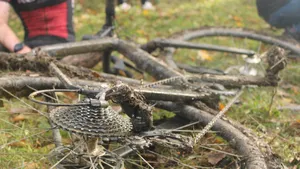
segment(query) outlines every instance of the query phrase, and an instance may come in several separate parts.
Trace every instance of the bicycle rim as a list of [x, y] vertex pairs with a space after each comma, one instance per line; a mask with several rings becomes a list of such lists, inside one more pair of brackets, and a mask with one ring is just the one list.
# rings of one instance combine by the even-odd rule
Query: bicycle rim
[[[261, 76], [265, 75], [266, 63], [265, 65], [264, 53], [273, 46], [277, 46], [288, 50], [295, 54], [300, 55], [300, 48], [298, 48], [297, 44], [293, 44], [268, 35], [258, 33], [253, 31], [236, 28], [229, 28], [209, 27], [207, 28], [201, 28], [196, 30], [186, 31], [174, 35], [173, 38], [178, 40], [191, 41], [197, 43], [204, 43], [224, 46], [251, 50], [255, 52], [255, 56], [248, 57], [245, 55], [235, 54], [228, 52], [217, 52], [205, 50], [195, 51], [187, 53], [187, 50], [179, 50], [169, 49], [167, 50], [166, 61], [172, 66], [176, 68], [180, 67], [192, 73], [201, 73], [201, 67], [208, 67], [223, 71], [223, 73], [234, 74], [240, 74], [256, 76]], [[183, 55], [186, 60], [190, 60], [186, 65], [178, 64], [178, 62], [182, 62]]]

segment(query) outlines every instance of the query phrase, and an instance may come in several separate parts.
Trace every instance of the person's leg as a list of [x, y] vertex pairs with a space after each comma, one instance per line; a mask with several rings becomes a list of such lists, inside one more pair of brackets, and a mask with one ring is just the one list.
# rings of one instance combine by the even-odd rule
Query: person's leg
[[271, 15], [269, 21], [270, 24], [275, 27], [279, 28], [283, 28], [290, 27], [296, 24], [300, 23], [300, 0], [291, 0], [290, 2], [281, 8], [277, 11], [272, 14]]
[[118, 0], [118, 5], [120, 5], [124, 3], [126, 1], [124, 0]]
[[147, 1], [149, 0], [141, 0], [141, 3], [143, 6], [146, 2]]

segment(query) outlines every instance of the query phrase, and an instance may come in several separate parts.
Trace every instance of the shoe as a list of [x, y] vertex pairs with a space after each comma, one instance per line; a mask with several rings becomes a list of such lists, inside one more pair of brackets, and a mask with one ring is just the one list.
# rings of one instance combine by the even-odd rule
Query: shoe
[[127, 11], [130, 10], [131, 7], [132, 6], [127, 3], [125, 2], [120, 5], [119, 4], [119, 8], [123, 11]]
[[152, 4], [152, 3], [148, 1], [146, 2], [142, 5], [142, 8], [145, 10], [155, 10], [155, 8]]

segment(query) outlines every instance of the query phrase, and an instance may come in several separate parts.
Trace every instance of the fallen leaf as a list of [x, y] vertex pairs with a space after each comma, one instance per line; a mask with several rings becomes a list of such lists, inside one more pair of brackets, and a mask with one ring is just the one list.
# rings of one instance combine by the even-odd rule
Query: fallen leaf
[[9, 143], [9, 146], [14, 147], [24, 147], [28, 145], [25, 140], [21, 140], [21, 141], [11, 143], [10, 145]]
[[118, 74], [122, 76], [126, 77], [126, 75], [125, 71], [122, 70], [118, 70]]
[[96, 72], [92, 72], [92, 74], [91, 72], [92, 76], [98, 78], [102, 76], [100, 74]]
[[143, 10], [143, 12], [142, 12], [144, 16], [148, 16], [149, 14], [149, 10]]
[[295, 129], [300, 129], [300, 119], [296, 120], [296, 121], [291, 123], [291, 127]]
[[226, 106], [222, 103], [219, 103], [219, 109], [220, 111], [224, 109], [225, 107]]
[[42, 146], [41, 142], [37, 139], [35, 142], [35, 147], [37, 147], [37, 148]]
[[203, 61], [212, 61], [213, 59], [212, 58], [207, 51], [201, 50], [199, 51], [198, 52], [197, 58], [198, 58]]
[[243, 20], [241, 18], [237, 16], [233, 16], [233, 20], [240, 22]]
[[78, 98], [78, 97], [77, 93], [73, 92], [64, 92], [62, 93], [70, 99], [74, 100]]
[[236, 22], [236, 26], [239, 27], [243, 27], [245, 25], [241, 22]]
[[220, 137], [216, 137], [218, 138], [215, 138], [214, 143], [218, 144], [222, 144], [226, 142]]
[[223, 153], [219, 153], [216, 152], [212, 153], [208, 155], [208, 161], [210, 164], [215, 165], [221, 161], [222, 159], [226, 157], [227, 156]]
[[38, 169], [39, 167], [37, 163], [31, 162], [29, 163], [25, 163], [25, 165], [24, 169]]
[[291, 90], [292, 90], [294, 94], [298, 94], [299, 92], [299, 87], [295, 86], [292, 86]]
[[22, 114], [18, 114], [20, 115], [15, 116], [12, 118], [11, 119], [12, 122], [15, 123], [26, 120], [25, 116]]

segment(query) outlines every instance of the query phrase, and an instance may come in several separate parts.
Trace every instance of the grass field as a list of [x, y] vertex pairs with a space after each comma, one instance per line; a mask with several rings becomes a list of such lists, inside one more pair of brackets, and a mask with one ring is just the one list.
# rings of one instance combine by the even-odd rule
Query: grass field
[[[152, 39], [159, 37], [167, 37], [176, 32], [188, 29], [207, 26], [244, 27], [279, 35], [282, 31], [280, 30], [271, 30], [269, 26], [257, 15], [254, 1], [248, 0], [158, 0], [156, 6], [156, 11], [142, 11], [139, 2], [131, 0], [133, 7], [129, 12], [117, 11], [116, 31], [119, 38], [134, 41], [140, 43], [144, 43]], [[282, 73], [280, 86], [276, 88], [249, 88], [240, 100], [241, 104], [235, 106], [229, 111], [228, 116], [240, 122], [253, 130], [262, 138], [271, 145], [275, 153], [282, 157], [285, 163], [290, 167], [300, 168], [300, 112], [287, 111], [280, 111], [276, 109], [279, 105], [300, 104], [300, 63], [292, 59], [286, 71]], [[84, 34], [92, 34], [98, 31], [104, 23], [104, 1], [93, 0], [87, 1], [76, 1], [74, 22], [76, 31], [77, 38], [79, 41]], [[0, 166], [13, 163], [18, 154], [31, 152], [46, 153], [52, 146], [43, 147], [37, 150], [24, 142], [23, 146], [22, 142], [16, 147], [22, 147], [19, 149], [10, 148], [7, 152], [17, 154], [13, 158], [12, 156], [6, 157], [0, 154]], [[15, 107], [23, 107], [17, 105], [15, 100], [5, 102], [5, 107], [1, 109], [0, 118], [9, 120], [10, 116], [6, 113], [10, 111]], [[16, 16], [12, 15], [9, 23], [18, 36], [22, 37], [23, 33], [22, 28]], [[197, 54], [182, 52], [180, 56], [177, 56], [177, 60], [184, 63], [188, 58], [195, 59]], [[17, 122], [18, 128], [29, 124], [37, 127], [37, 122], [30, 119], [25, 122]], [[0, 144], [6, 142], [10, 138], [0, 132]], [[33, 140], [38, 148], [41, 141], [39, 138]], [[49, 127], [43, 122], [38, 122], [39, 127]], [[7, 127], [6, 124], [0, 122], [0, 127]], [[272, 97], [274, 101], [271, 107]], [[21, 130], [23, 134], [26, 129]], [[14, 133], [16, 136], [21, 133]]]

